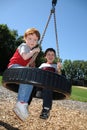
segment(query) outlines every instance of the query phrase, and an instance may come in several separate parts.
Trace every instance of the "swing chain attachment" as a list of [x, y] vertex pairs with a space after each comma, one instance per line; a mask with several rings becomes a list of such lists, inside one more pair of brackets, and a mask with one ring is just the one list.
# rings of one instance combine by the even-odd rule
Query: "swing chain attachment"
[[57, 0], [52, 0], [52, 6], [56, 6]]
[[55, 8], [57, 1], [58, 0], [52, 0], [52, 7], [51, 12], [54, 13], [55, 12]]

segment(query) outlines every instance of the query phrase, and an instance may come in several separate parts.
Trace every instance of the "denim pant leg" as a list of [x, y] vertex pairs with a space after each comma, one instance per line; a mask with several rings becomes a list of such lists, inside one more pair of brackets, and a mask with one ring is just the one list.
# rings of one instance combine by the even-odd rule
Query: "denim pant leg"
[[[22, 101], [27, 103], [28, 102], [31, 95], [33, 89], [33, 85], [27, 84], [19, 84], [18, 97], [18, 101]], [[14, 64], [9, 68], [13, 68], [20, 67], [20, 65], [18, 64]]]
[[18, 101], [22, 101], [28, 103], [30, 97], [33, 89], [33, 85], [27, 84], [21, 84], [19, 85], [18, 96]]
[[52, 108], [52, 104], [53, 92], [52, 91], [47, 89], [43, 89], [43, 94], [42, 92], [43, 96], [42, 94], [43, 100], [43, 107], [48, 107], [50, 110]]

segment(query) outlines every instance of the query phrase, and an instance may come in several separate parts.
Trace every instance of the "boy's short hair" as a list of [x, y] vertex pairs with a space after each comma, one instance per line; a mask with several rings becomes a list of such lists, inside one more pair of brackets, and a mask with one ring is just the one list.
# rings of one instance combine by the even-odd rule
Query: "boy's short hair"
[[54, 52], [54, 53], [56, 57], [56, 52], [53, 48], [50, 48], [46, 49], [46, 50], [44, 54], [45, 57], [49, 50], [50, 51]]
[[27, 29], [24, 34], [24, 41], [28, 35], [36, 34], [37, 38], [38, 36], [38, 42], [40, 39], [40, 34], [38, 30], [34, 28], [29, 28], [31, 29]]

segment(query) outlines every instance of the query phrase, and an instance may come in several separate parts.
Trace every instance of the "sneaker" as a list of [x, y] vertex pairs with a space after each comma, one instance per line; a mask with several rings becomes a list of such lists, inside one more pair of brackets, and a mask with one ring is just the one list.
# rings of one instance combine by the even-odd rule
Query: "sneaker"
[[26, 120], [29, 115], [28, 108], [28, 103], [25, 103], [17, 102], [13, 110], [18, 117], [23, 121], [25, 121], [25, 118]]
[[40, 115], [40, 118], [45, 119], [47, 119], [48, 118], [50, 114], [50, 110], [48, 109], [42, 109], [42, 111]]

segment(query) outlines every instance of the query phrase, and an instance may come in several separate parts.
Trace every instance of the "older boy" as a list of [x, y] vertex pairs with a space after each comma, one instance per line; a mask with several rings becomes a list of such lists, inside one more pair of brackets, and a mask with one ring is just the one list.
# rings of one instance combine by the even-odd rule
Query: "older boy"
[[[20, 45], [19, 45], [14, 54], [10, 60], [9, 65], [8, 63], [8, 68], [12, 67], [27, 66], [27, 63], [28, 65], [33, 55], [37, 52], [39, 53], [40, 52], [40, 48], [38, 47], [33, 49], [31, 49], [37, 45], [40, 38], [40, 34], [38, 30], [34, 28], [33, 28], [26, 30], [26, 31], [24, 35], [24, 37], [25, 43], [23, 43]], [[29, 114], [28, 109], [28, 101], [32, 92], [33, 88], [33, 86], [29, 84], [20, 84], [19, 86], [18, 95], [17, 102], [14, 108], [14, 111], [17, 116], [23, 121], [27, 118]]]

